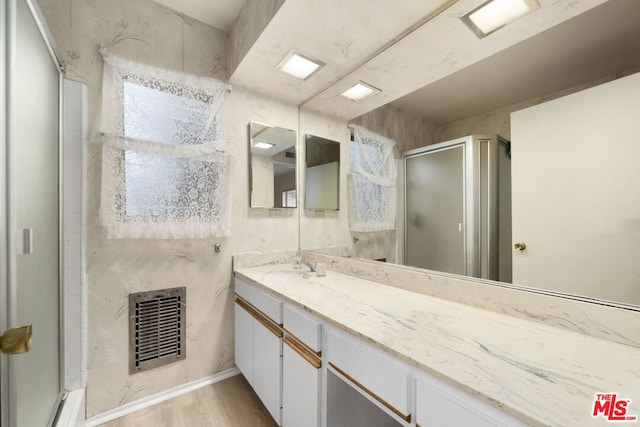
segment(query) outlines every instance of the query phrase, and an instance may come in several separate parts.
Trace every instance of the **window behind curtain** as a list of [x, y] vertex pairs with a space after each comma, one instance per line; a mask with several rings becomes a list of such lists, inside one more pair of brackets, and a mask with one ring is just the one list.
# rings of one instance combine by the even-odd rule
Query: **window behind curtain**
[[102, 223], [111, 237], [130, 238], [197, 238], [228, 235], [230, 219], [230, 184], [228, 174], [229, 159], [225, 152], [222, 116], [224, 95], [230, 87], [215, 79], [199, 77], [142, 65], [118, 58], [106, 57], [103, 78], [103, 99], [100, 125], [92, 140], [103, 144], [103, 169], [101, 215]]

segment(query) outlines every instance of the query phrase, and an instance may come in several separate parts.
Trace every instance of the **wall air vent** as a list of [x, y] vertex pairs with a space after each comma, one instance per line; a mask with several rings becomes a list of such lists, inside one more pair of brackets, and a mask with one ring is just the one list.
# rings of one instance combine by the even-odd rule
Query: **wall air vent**
[[186, 287], [168, 289], [135, 293], [129, 294], [129, 312], [130, 370], [131, 374], [150, 369], [186, 358], [186, 341], [185, 337], [186, 321]]

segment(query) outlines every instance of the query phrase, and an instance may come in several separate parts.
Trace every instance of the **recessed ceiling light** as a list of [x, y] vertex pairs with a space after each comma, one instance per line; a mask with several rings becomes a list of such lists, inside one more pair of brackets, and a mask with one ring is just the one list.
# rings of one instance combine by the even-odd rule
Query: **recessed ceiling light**
[[346, 97], [355, 101], [361, 101], [366, 98], [381, 92], [381, 90], [361, 81], [353, 86], [349, 89], [342, 93], [341, 95]]
[[538, 0], [489, 0], [461, 17], [464, 23], [480, 38], [482, 38], [489, 34], [539, 8], [540, 6]]
[[292, 51], [287, 54], [277, 66], [276, 70], [284, 72], [290, 75], [303, 80], [306, 79], [316, 72], [323, 66], [326, 65], [324, 63], [301, 54]]
[[269, 149], [275, 146], [275, 144], [266, 143], [262, 142], [258, 142], [253, 144], [253, 147], [261, 149]]

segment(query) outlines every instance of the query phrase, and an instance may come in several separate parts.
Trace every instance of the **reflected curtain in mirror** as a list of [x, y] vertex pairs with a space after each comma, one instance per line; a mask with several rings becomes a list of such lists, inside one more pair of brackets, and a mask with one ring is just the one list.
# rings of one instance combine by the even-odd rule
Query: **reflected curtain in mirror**
[[371, 232], [389, 230], [395, 230], [396, 222], [397, 174], [394, 153], [395, 142], [358, 125], [349, 125], [353, 132], [353, 139], [350, 145], [350, 227], [353, 232]]

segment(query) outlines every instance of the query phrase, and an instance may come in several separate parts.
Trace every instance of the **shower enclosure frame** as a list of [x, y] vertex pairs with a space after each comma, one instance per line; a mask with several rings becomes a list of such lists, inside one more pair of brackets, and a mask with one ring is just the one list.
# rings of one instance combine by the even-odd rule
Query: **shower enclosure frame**
[[[18, 28], [16, 20], [17, 1], [22, 1], [28, 9], [54, 66], [58, 74], [58, 116], [57, 120], [58, 172], [58, 273], [57, 277], [58, 299], [51, 303], [57, 306], [59, 324], [56, 350], [59, 357], [57, 369], [59, 388], [47, 425], [54, 425], [65, 396], [66, 385], [65, 378], [65, 341], [64, 267], [65, 254], [63, 244], [64, 229], [63, 212], [64, 205], [63, 182], [63, 136], [64, 68], [54, 49], [51, 36], [35, 0], [7, 0], [0, 5], [0, 22], [7, 24], [0, 32], [0, 83], [3, 102], [0, 108], [0, 198], [6, 202], [5, 208], [0, 210], [0, 222], [6, 226], [0, 233], [0, 240], [4, 243], [0, 252], [0, 268], [2, 275], [0, 282], [0, 333], [16, 322], [17, 286], [15, 260], [10, 259], [17, 251], [16, 217], [12, 207], [15, 203], [15, 195], [12, 189], [13, 181], [12, 172], [17, 166], [10, 161], [11, 111], [9, 107], [12, 94], [13, 45]], [[14, 393], [18, 380], [10, 355], [0, 355], [0, 427], [16, 425], [16, 416], [17, 398]]]
[[463, 210], [463, 222], [460, 229], [463, 234], [464, 274], [462, 275], [494, 280], [498, 280], [498, 172], [498, 149], [500, 145], [509, 145], [508, 141], [498, 135], [472, 135], [406, 151], [401, 154], [403, 174], [401, 209], [402, 213], [399, 217], [402, 223], [403, 246], [402, 263], [407, 266], [408, 252], [407, 189], [407, 178], [408, 162], [413, 158], [462, 147], [463, 190], [461, 195]]

